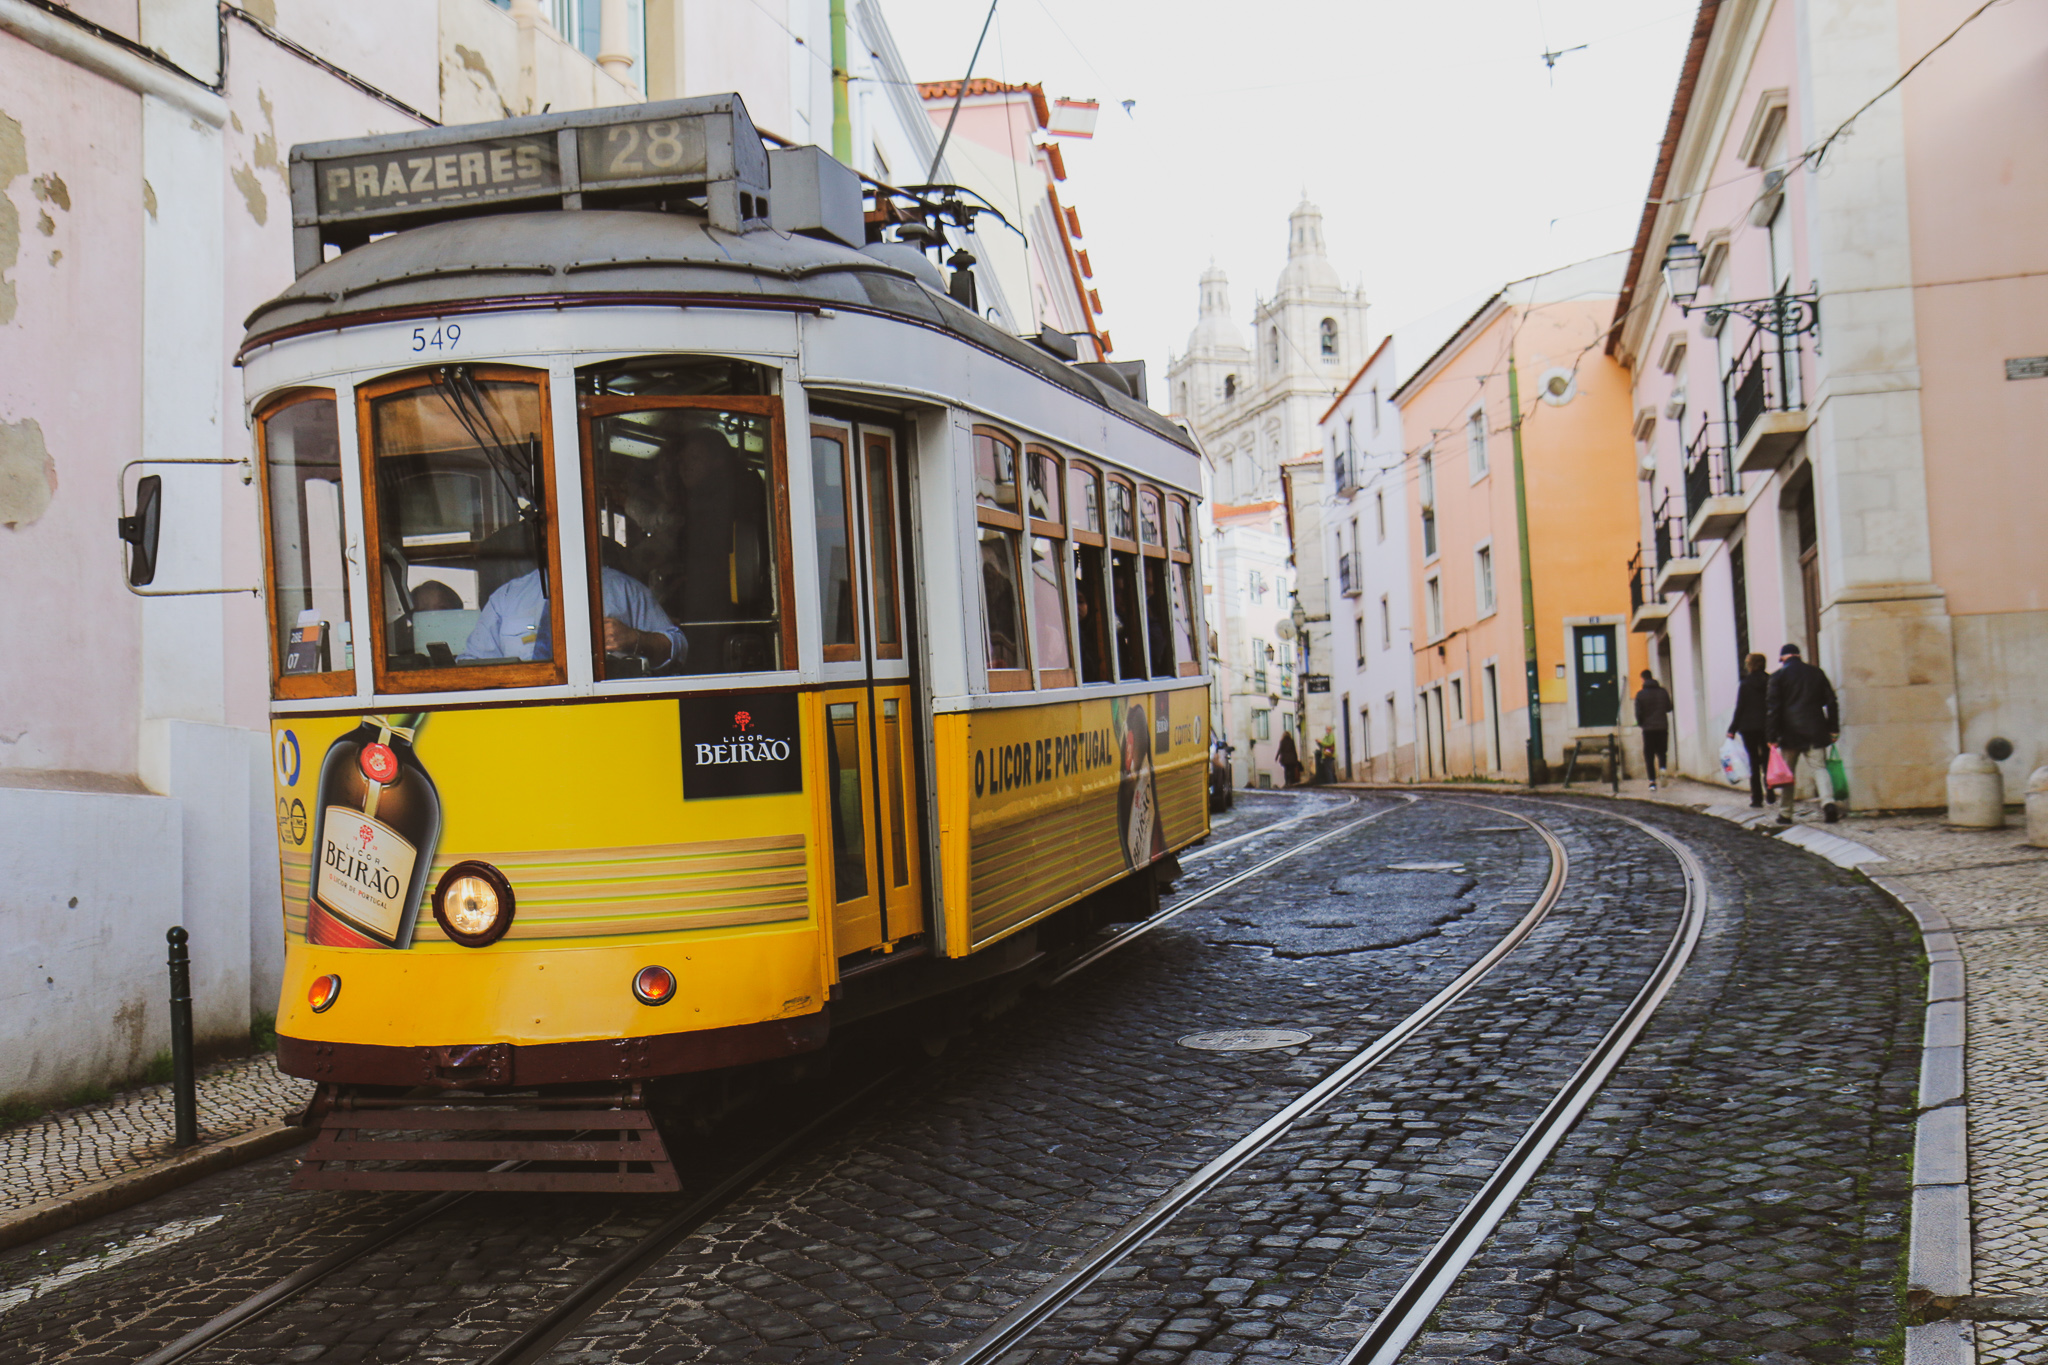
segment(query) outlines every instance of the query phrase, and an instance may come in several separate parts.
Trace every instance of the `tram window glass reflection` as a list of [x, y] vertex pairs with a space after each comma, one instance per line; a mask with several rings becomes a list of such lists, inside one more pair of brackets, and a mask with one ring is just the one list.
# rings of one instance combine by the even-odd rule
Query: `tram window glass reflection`
[[1112, 479], [1110, 483], [1110, 508], [1109, 533], [1113, 538], [1134, 542], [1137, 538], [1133, 506], [1133, 494], [1130, 485]]
[[323, 392], [289, 399], [263, 416], [257, 426], [265, 474], [274, 640], [282, 695], [324, 695], [353, 690], [354, 653], [351, 634], [336, 401], [332, 393]]
[[1188, 533], [1190, 509], [1185, 499], [1175, 496], [1168, 499], [1169, 555], [1169, 585], [1171, 596], [1173, 655], [1177, 673], [1182, 676], [1199, 675], [1200, 667], [1195, 609], [1194, 569]]
[[865, 488], [869, 519], [868, 529], [876, 647], [879, 657], [894, 659], [902, 657], [898, 591], [896, 513], [891, 442], [875, 434], [864, 435], [866, 450]]
[[[775, 498], [782, 478], [769, 401], [618, 396], [585, 399], [595, 553], [592, 574], [602, 585], [603, 600], [592, 604], [605, 678], [768, 671], [785, 666], [787, 640], [780, 613], [782, 546]], [[654, 636], [671, 641], [667, 654]]]
[[406, 685], [476, 686], [559, 680], [562, 675], [552, 643], [560, 618], [550, 585], [553, 568], [544, 376], [530, 371], [449, 367], [362, 390], [372, 468], [369, 482], [376, 542], [373, 572], [383, 673], [417, 675], [458, 666], [547, 664], [499, 674], [475, 674], [445, 682], [406, 679]]
[[817, 544], [821, 624], [825, 660], [830, 661], [857, 660], [860, 656], [856, 596], [852, 563], [851, 509], [853, 504], [848, 445], [849, 435], [843, 428], [814, 427], [811, 444], [813, 497]]
[[1069, 506], [1072, 514], [1071, 524], [1076, 531], [1093, 533], [1099, 536], [1104, 530], [1099, 477], [1095, 470], [1084, 464], [1070, 462], [1068, 469]]
[[1064, 557], [1060, 553], [1059, 540], [1035, 535], [1031, 540], [1034, 631], [1041, 687], [1072, 686], [1074, 677], [1068, 631]]
[[1188, 527], [1189, 517], [1188, 503], [1176, 497], [1170, 500], [1168, 518], [1170, 537], [1170, 550], [1177, 556], [1187, 554], [1190, 548]]
[[[992, 690], [1014, 690], [1029, 686], [1027, 658], [1024, 645], [1023, 610], [1018, 590], [1017, 533], [986, 526], [980, 528], [980, 545], [985, 654]], [[1016, 676], [998, 678], [998, 673], [1012, 673]]]
[[1056, 456], [1042, 451], [1032, 451], [1029, 456], [1029, 472], [1027, 498], [1029, 517], [1039, 521], [1063, 522], [1059, 473], [1059, 462]]
[[974, 439], [975, 453], [975, 486], [977, 503], [1011, 513], [1018, 512], [1017, 467], [1017, 447], [1005, 436], [983, 429], [977, 429]]
[[683, 355], [642, 356], [588, 367], [578, 373], [578, 392], [581, 397], [618, 396], [704, 397], [717, 396], [767, 396], [774, 392], [775, 371], [754, 363], [730, 358]]
[[836, 703], [827, 706], [828, 751], [831, 765], [831, 816], [835, 903], [864, 898], [868, 891], [861, 774], [862, 749], [856, 704]]
[[1147, 487], [1141, 489], [1139, 495], [1139, 525], [1141, 542], [1148, 546], [1160, 546], [1164, 544], [1161, 494], [1155, 489]]

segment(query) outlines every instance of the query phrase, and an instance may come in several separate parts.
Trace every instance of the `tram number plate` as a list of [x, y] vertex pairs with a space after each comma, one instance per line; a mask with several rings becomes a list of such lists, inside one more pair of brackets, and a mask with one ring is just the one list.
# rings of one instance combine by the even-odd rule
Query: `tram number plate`
[[415, 353], [430, 351], [438, 352], [455, 350], [462, 335], [462, 326], [456, 323], [437, 324], [412, 328], [408, 350]]
[[653, 177], [672, 178], [680, 174], [703, 173], [707, 165], [707, 143], [702, 119], [682, 118], [613, 124], [582, 128], [579, 133], [580, 177], [584, 183], [634, 180]]

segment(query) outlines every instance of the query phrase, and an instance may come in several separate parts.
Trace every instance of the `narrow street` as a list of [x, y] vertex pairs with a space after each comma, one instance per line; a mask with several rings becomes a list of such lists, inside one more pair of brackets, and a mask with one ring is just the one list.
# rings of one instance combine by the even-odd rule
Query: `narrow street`
[[[1169, 918], [1055, 984], [1047, 980], [959, 1025], [937, 1060], [899, 1037], [840, 1050], [828, 1077], [739, 1110], [702, 1135], [678, 1136], [690, 1188], [660, 1199], [473, 1194], [188, 1356], [192, 1361], [492, 1361], [606, 1261], [833, 1101], [860, 1098], [529, 1358], [581, 1362], [973, 1359], [972, 1342], [1024, 1314], [1002, 1360], [1218, 1364], [1230, 1360], [1336, 1361], [1360, 1339], [1657, 970], [1684, 929], [1688, 885], [1678, 857], [1623, 815], [1664, 830], [1695, 857], [1706, 883], [1694, 947], [1625, 1056], [1429, 1311], [1404, 1360], [1878, 1361], [1897, 1351], [1904, 1322], [1898, 1293], [1923, 989], [1911, 921], [1857, 876], [1723, 822], [1649, 805], [1523, 797], [1247, 794], [1164, 901]], [[288, 1155], [256, 1163], [0, 1258], [0, 1355], [40, 1361], [137, 1361], [264, 1287], [423, 1203], [418, 1196], [290, 1192]], [[1077, 1286], [1055, 1310], [1029, 1316], [1030, 1299], [1211, 1160], [1419, 1011], [1517, 929], [1525, 936], [1410, 1034]], [[53, 1272], [112, 1248], [106, 1268], [52, 1281]], [[1557, 884], [1542, 827], [1567, 855]]]

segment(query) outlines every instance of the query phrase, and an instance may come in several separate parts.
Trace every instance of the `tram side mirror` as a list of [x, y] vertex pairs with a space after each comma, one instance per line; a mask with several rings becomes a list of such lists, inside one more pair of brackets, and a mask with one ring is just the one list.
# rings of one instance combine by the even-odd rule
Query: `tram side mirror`
[[137, 481], [135, 515], [117, 518], [117, 531], [120, 539], [131, 547], [128, 563], [128, 583], [132, 588], [152, 584], [156, 568], [161, 520], [161, 476], [148, 474]]

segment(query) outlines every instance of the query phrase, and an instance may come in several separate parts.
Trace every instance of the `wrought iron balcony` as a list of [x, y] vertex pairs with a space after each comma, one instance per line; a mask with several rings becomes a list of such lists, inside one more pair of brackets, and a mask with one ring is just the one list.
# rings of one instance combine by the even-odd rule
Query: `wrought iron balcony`
[[1655, 566], [1644, 562], [1642, 548], [1640, 545], [1628, 564], [1631, 611], [1631, 629], [1638, 632], [1652, 632], [1660, 629], [1669, 612], [1669, 607], [1657, 590], [1655, 580], [1657, 570]]
[[[1723, 378], [1735, 468], [1744, 472], [1771, 470], [1784, 462], [1803, 439], [1809, 421], [1805, 411], [1800, 332], [1786, 335], [1766, 324], [1755, 328]], [[1804, 306], [1800, 300], [1782, 296], [1765, 302], [1789, 317], [1794, 309]]]
[[1346, 451], [1338, 451], [1333, 458], [1333, 472], [1337, 494], [1346, 494], [1357, 488], [1356, 471], [1351, 453]]
[[1656, 557], [1655, 566], [1655, 584], [1659, 598], [1667, 590], [1688, 591], [1697, 583], [1703, 570], [1703, 562], [1688, 533], [1686, 516], [1672, 507], [1671, 495], [1667, 492], [1659, 504], [1653, 518]]
[[1363, 591], [1362, 576], [1355, 552], [1340, 554], [1338, 561], [1338, 572], [1341, 594], [1348, 597], [1358, 597]]
[[1691, 542], [1722, 539], [1741, 521], [1744, 511], [1740, 482], [1726, 446], [1714, 440], [1719, 424], [1703, 418], [1699, 431], [1687, 448], [1685, 465], [1686, 531]]

